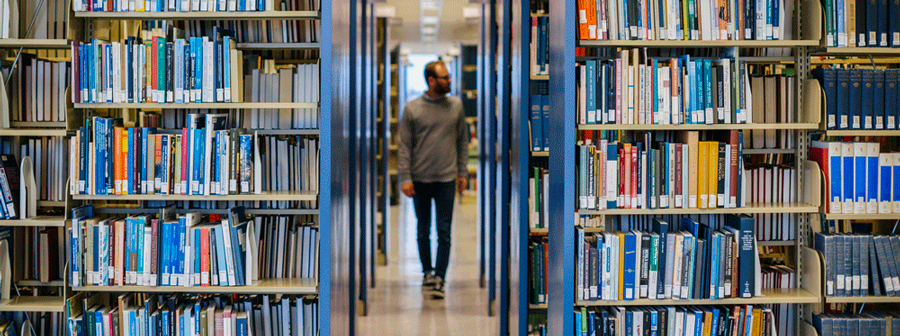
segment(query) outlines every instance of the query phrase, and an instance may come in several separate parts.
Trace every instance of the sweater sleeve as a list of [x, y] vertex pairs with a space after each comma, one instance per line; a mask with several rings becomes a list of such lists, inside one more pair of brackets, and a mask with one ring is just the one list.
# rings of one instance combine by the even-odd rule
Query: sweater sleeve
[[458, 177], [468, 177], [468, 169], [467, 165], [468, 161], [468, 144], [470, 139], [469, 128], [462, 105], [461, 103], [460, 108], [457, 131], [457, 165]]
[[398, 161], [397, 165], [398, 169], [399, 181], [403, 183], [411, 180], [410, 166], [411, 164], [411, 153], [414, 146], [414, 136], [415, 132], [409, 111], [409, 104], [404, 109], [403, 113], [399, 122], [398, 130], [399, 136]]

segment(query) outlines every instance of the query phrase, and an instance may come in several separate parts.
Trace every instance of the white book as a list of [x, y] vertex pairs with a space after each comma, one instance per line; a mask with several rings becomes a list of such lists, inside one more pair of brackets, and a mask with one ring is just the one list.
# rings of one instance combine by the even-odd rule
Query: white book
[[681, 283], [683, 267], [684, 267], [683, 262], [684, 240], [684, 235], [681, 233], [670, 234], [675, 237], [675, 241], [673, 253], [673, 261], [672, 294], [672, 299], [678, 299], [682, 298], [682, 285]]
[[[900, 195], [896, 195], [893, 191], [891, 192], [892, 198], [892, 213], [900, 213], [900, 199]], [[892, 157], [892, 162], [894, 166], [900, 165], [900, 153], [891, 153]], [[896, 183], [900, 183], [900, 176], [896, 176], [896, 174], [893, 174], [891, 186], [895, 185]], [[895, 167], [892, 171], [896, 169]]]

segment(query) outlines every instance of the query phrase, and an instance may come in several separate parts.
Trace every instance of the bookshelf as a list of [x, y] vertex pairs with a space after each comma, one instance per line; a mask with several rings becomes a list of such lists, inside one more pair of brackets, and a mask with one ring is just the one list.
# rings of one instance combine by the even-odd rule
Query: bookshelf
[[0, 49], [16, 49], [20, 48], [29, 49], [65, 49], [69, 48], [69, 41], [65, 39], [15, 39], [11, 38], [7, 39], [0, 38]]
[[[550, 107], [549, 132], [555, 136], [548, 153], [549, 173], [549, 229], [530, 229], [528, 234], [548, 236], [549, 242], [549, 264], [548, 281], [547, 330], [550, 335], [571, 335], [575, 330], [573, 324], [573, 310], [586, 306], [705, 305], [788, 304], [798, 313], [807, 306], [822, 303], [816, 267], [820, 267], [807, 250], [808, 238], [803, 233], [808, 231], [810, 215], [819, 213], [821, 188], [816, 165], [806, 160], [809, 133], [820, 128], [821, 118], [813, 102], [821, 99], [821, 89], [809, 79], [809, 50], [819, 46], [821, 32], [806, 27], [820, 27], [822, 6], [818, 1], [797, 1], [793, 19], [794, 40], [737, 40], [715, 41], [700, 40], [682, 41], [658, 40], [578, 40], [577, 1], [550, 1], [549, 20], [551, 29], [549, 33], [550, 51]], [[796, 219], [796, 240], [760, 242], [759, 247], [790, 248], [787, 256], [795, 261], [797, 285], [785, 290], [764, 290], [763, 295], [747, 299], [691, 300], [580, 301], [575, 299], [575, 248], [577, 244], [574, 226], [577, 215], [655, 215], [728, 214], [784, 214]], [[736, 130], [792, 131], [795, 146], [786, 148], [745, 149], [747, 155], [792, 154], [797, 170], [797, 184], [789, 186], [798, 190], [798, 202], [786, 204], [752, 204], [739, 208], [691, 209], [611, 209], [596, 211], [576, 210], [576, 187], [578, 155], [574, 145], [582, 131], [613, 131], [636, 132], [670, 131], [676, 134], [680, 131]], [[614, 53], [623, 49], [640, 48], [659, 49], [661, 55], [676, 54], [690, 54], [699, 49], [736, 48], [735, 58], [749, 63], [786, 64], [796, 68], [795, 92], [793, 98], [797, 121], [789, 123], [766, 123], [715, 125], [577, 125], [576, 69], [571, 65], [591, 58], [576, 55], [576, 47]], [[765, 48], [790, 48], [791, 56], [757, 56], [769, 54], [754, 53]], [[799, 333], [801, 318], [799, 313], [795, 320], [789, 321]], [[527, 193], [527, 185], [518, 189], [520, 193]], [[521, 117], [528, 116], [522, 110]]]
[[195, 11], [187, 12], [177, 12], [173, 11], [165, 12], [111, 12], [89, 11], [87, 12], [74, 12], [74, 16], [78, 18], [112, 20], [221, 20], [316, 20], [321, 18], [318, 11], [255, 11], [233, 12], [199, 12]]
[[387, 148], [392, 138], [393, 100], [391, 93], [394, 83], [391, 67], [394, 61], [390, 46], [390, 36], [391, 28], [388, 18], [376, 18], [376, 39], [377, 91], [376, 123], [375, 127], [376, 133], [376, 181], [377, 185], [376, 208], [377, 217], [376, 236], [376, 259], [377, 265], [387, 265], [390, 247], [391, 199], [397, 196], [392, 194], [392, 186], [396, 184], [390, 172], [391, 155]]
[[90, 292], [111, 292], [115, 293], [130, 292], [153, 293], [184, 293], [227, 294], [277, 294], [314, 295], [318, 294], [318, 285], [316, 279], [308, 278], [285, 278], [281, 279], [265, 279], [257, 281], [250, 285], [246, 286], [214, 286], [200, 287], [166, 286], [153, 287], [149, 286], [87, 286], [73, 287], [72, 290], [77, 292], [81, 291]]

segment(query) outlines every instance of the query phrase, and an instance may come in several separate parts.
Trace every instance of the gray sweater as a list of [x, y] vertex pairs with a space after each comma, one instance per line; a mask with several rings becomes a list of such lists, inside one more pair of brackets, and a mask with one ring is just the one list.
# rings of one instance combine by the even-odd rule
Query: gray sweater
[[400, 141], [398, 155], [398, 171], [401, 183], [406, 181], [425, 182], [451, 182], [457, 177], [468, 177], [467, 168], [469, 133], [461, 100], [457, 97], [447, 96], [432, 100], [424, 95], [406, 104], [399, 125], [399, 133]]

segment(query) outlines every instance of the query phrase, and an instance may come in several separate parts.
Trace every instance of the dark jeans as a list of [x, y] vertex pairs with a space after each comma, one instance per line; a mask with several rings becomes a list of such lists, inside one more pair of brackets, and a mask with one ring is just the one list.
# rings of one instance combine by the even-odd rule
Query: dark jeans
[[[436, 276], [445, 277], [449, 261], [451, 244], [451, 227], [455, 187], [455, 181], [449, 182], [434, 182], [430, 183], [414, 182], [414, 189], [415, 193], [413, 197], [415, 210], [418, 224], [417, 239], [420, 258], [425, 274], [434, 271]], [[430, 239], [431, 225], [431, 203], [434, 199], [438, 240], [438, 244], [436, 265], [432, 268]]]

